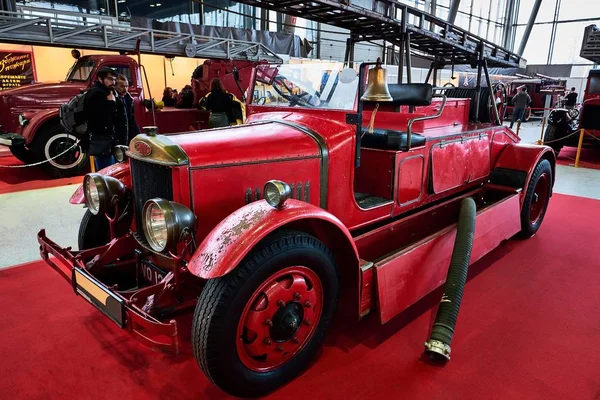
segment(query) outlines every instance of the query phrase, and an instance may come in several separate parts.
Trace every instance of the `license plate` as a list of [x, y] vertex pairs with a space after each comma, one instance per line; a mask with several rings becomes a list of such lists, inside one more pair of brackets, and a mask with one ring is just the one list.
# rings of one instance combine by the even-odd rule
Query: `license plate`
[[149, 282], [150, 284], [155, 285], [159, 283], [163, 280], [166, 275], [166, 273], [151, 263], [143, 259], [140, 265], [140, 269], [139, 271], [143, 279]]
[[84, 271], [78, 268], [73, 268], [73, 281], [76, 292], [101, 311], [118, 325], [119, 327], [124, 328], [125, 324], [125, 310], [123, 300], [118, 297], [107, 289], [103, 287], [101, 283]]

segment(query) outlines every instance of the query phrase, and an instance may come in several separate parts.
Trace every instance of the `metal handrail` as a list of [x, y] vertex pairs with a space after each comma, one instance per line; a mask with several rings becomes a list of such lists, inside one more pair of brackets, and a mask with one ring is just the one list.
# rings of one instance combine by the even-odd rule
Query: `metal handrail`
[[[426, 116], [414, 118], [409, 120], [407, 128], [407, 150], [411, 150], [411, 141], [412, 125], [416, 122], [439, 118], [443, 112], [446, 103], [447, 97], [446, 95], [442, 95], [442, 103], [439, 110], [437, 114], [433, 115]], [[434, 97], [439, 97], [438, 95]]]

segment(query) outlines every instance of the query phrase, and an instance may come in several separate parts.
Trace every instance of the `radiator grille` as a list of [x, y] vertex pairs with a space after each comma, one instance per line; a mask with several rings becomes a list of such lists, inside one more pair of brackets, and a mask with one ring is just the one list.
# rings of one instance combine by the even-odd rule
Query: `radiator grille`
[[131, 158], [130, 165], [135, 205], [135, 215], [138, 234], [145, 239], [142, 227], [143, 219], [142, 215], [143, 207], [147, 200], [157, 197], [163, 198], [169, 200], [173, 200], [172, 171], [170, 167], [155, 164], [141, 161]]
[[581, 128], [584, 129], [596, 130], [600, 130], [600, 106], [596, 105], [586, 105], [582, 111]]

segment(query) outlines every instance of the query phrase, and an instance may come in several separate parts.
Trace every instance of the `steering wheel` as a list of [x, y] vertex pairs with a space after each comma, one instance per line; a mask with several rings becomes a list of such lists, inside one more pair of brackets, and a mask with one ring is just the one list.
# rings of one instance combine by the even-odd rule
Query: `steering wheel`
[[443, 87], [450, 87], [454, 88], [456, 87], [452, 82], [448, 82], [444, 84]]
[[262, 97], [258, 99], [256, 103], [258, 105], [264, 105], [266, 102], [266, 97]]
[[[294, 106], [299, 105], [305, 107], [314, 107], [310, 102], [311, 95], [306, 92], [302, 92], [301, 94], [297, 95], [293, 93], [291, 88], [285, 84], [284, 80], [285, 78], [281, 76], [277, 76], [273, 81], [272, 86], [275, 91], [281, 96], [290, 102], [290, 106]], [[308, 95], [308, 99], [304, 98]]]

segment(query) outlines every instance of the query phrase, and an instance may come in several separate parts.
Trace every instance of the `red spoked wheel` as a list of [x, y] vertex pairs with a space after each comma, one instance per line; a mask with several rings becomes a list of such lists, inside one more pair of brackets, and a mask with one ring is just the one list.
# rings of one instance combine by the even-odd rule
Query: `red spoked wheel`
[[542, 216], [546, 206], [548, 198], [550, 185], [550, 177], [545, 171], [540, 177], [534, 189], [534, 193], [530, 208], [530, 223], [535, 225], [539, 221]]
[[525, 195], [521, 209], [521, 236], [530, 237], [534, 235], [540, 227], [543, 221], [549, 202], [552, 191], [553, 179], [552, 165], [549, 160], [544, 159], [539, 162], [533, 172], [530, 180], [525, 192]]
[[297, 266], [286, 268], [274, 274], [261, 285], [254, 293], [244, 310], [238, 326], [238, 335], [237, 348], [240, 359], [245, 366], [252, 370], [262, 372], [273, 370], [289, 360], [302, 349], [314, 333], [321, 314], [323, 298], [323, 289], [319, 278], [315, 272], [305, 267]]
[[209, 280], [199, 297], [193, 321], [192, 340], [194, 355], [202, 370], [209, 379], [223, 390], [235, 396], [252, 397], [265, 395], [298, 375], [314, 358], [321, 346], [336, 310], [339, 294], [339, 282], [333, 256], [324, 244], [314, 237], [300, 231], [286, 230], [271, 235], [249, 254], [240, 265], [224, 276]]

